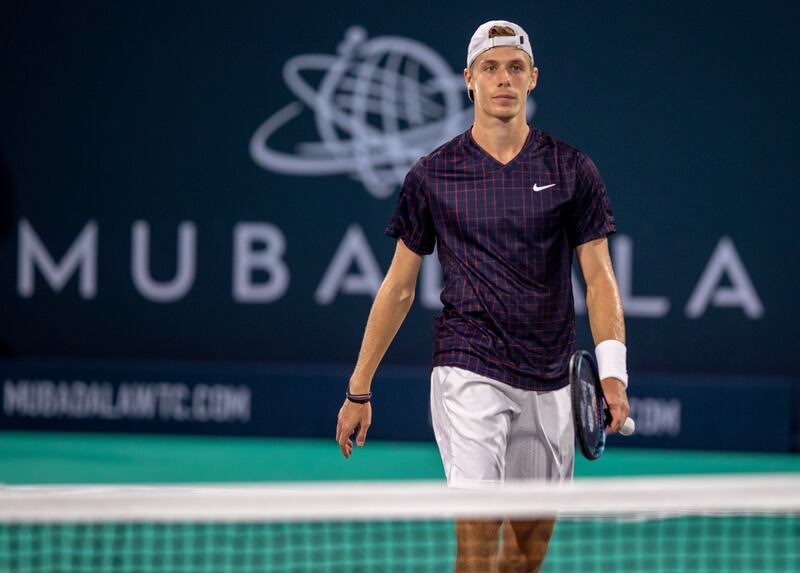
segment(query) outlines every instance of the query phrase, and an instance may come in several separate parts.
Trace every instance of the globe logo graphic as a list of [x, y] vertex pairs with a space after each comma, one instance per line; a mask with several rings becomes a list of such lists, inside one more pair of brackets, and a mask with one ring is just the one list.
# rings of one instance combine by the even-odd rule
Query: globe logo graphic
[[[424, 44], [408, 38], [389, 36], [370, 38], [362, 27], [350, 27], [335, 55], [309, 54], [293, 57], [284, 64], [283, 79], [298, 100], [285, 106], [262, 123], [251, 138], [250, 155], [257, 165], [277, 173], [307, 176], [347, 175], [360, 182], [373, 197], [383, 199], [390, 197], [402, 182], [411, 165], [418, 159], [466, 129], [471, 124], [472, 110], [468, 105], [463, 77], [455, 73], [439, 54]], [[309, 109], [313, 113], [318, 140], [298, 143], [292, 151], [277, 150], [271, 144], [271, 138], [284, 126]], [[312, 86], [302, 75], [311, 72], [324, 73], [318, 86]]]

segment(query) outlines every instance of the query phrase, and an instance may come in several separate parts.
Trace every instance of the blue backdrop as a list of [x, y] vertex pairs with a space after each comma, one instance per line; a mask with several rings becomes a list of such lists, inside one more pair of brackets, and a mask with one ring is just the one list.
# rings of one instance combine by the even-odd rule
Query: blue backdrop
[[[323, 419], [328, 413], [326, 387], [338, 397], [356, 356], [369, 306], [390, 260], [394, 242], [382, 235], [403, 177], [411, 162], [470, 125], [471, 111], [461, 77], [469, 35], [484, 20], [503, 17], [521, 23], [530, 33], [541, 78], [529, 104], [532, 123], [591, 155], [606, 181], [620, 230], [610, 244], [625, 307], [633, 395], [640, 375], [653, 396], [697, 374], [697, 385], [719, 375], [790, 406], [763, 405], [757, 414], [784, 433], [783, 450], [798, 405], [769, 385], [777, 378], [789, 386], [800, 373], [800, 314], [794, 291], [800, 247], [794, 228], [799, 200], [794, 161], [798, 123], [795, 25], [799, 10], [794, 3], [596, 3], [569, 1], [505, 4], [462, 2], [458, 8], [412, 1], [391, 9], [378, 4], [268, 3], [205, 4], [7, 3], [0, 7], [0, 291], [4, 426], [66, 427], [68, 415], [24, 415], [24, 406], [87, 400], [74, 381], [108, 381], [118, 408], [119, 384], [146, 370], [148, 383], [182, 379], [193, 388], [197, 368], [215, 371], [217, 384], [251, 388], [251, 396], [287, 384], [310, 395]], [[384, 362], [402, 370], [405, 389], [424, 402], [432, 320], [438, 310], [439, 269], [432, 257], [423, 268], [416, 303]], [[152, 418], [87, 417], [88, 427], [164, 431]], [[254, 433], [280, 433], [260, 399], [242, 423]], [[318, 371], [331, 363], [343, 377], [320, 387]], [[578, 303], [580, 346], [591, 346], [583, 307]], [[705, 415], [706, 434], [727, 415], [723, 408]], [[285, 374], [241, 377], [241, 365]], [[692, 446], [727, 447], [721, 437]], [[51, 382], [21, 397], [35, 380]]]

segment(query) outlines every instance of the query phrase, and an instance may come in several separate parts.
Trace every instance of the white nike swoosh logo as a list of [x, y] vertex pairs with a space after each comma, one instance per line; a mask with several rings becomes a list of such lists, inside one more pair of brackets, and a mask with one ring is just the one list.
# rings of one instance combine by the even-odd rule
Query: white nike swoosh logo
[[555, 186], [557, 184], [551, 184], [539, 187], [537, 184], [534, 184], [532, 188], [534, 192], [539, 192], [541, 191]]

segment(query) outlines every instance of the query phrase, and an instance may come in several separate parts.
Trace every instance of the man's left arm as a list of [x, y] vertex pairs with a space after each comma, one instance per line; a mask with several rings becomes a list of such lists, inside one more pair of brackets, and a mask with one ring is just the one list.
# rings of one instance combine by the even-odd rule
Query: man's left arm
[[625, 339], [625, 331], [622, 304], [612, 266], [606, 238], [599, 238], [577, 246], [576, 253], [579, 265], [586, 284], [586, 299], [591, 329], [595, 345], [606, 343], [604, 347], [611, 353], [611, 370], [619, 372], [618, 377], [608, 376], [601, 381], [608, 406], [612, 416], [612, 420], [607, 433], [617, 432], [622, 426], [629, 414], [626, 386], [619, 378], [626, 377], [624, 349]]

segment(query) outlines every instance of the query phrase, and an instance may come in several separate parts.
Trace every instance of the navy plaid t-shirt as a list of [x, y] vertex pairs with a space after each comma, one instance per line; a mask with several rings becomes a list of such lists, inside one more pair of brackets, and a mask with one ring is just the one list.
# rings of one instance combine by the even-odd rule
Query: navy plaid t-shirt
[[405, 179], [395, 211], [384, 233], [403, 240], [408, 248], [421, 255], [432, 253], [436, 245], [445, 281], [441, 297], [443, 308], [434, 322], [434, 366], [456, 366], [527, 390], [553, 390], [566, 386], [569, 356], [575, 351], [575, 328], [571, 276], [572, 252], [576, 246], [611, 234], [617, 229], [603, 182], [590, 157], [533, 127], [519, 154], [505, 166], [480, 148], [468, 130], [415, 163]]

